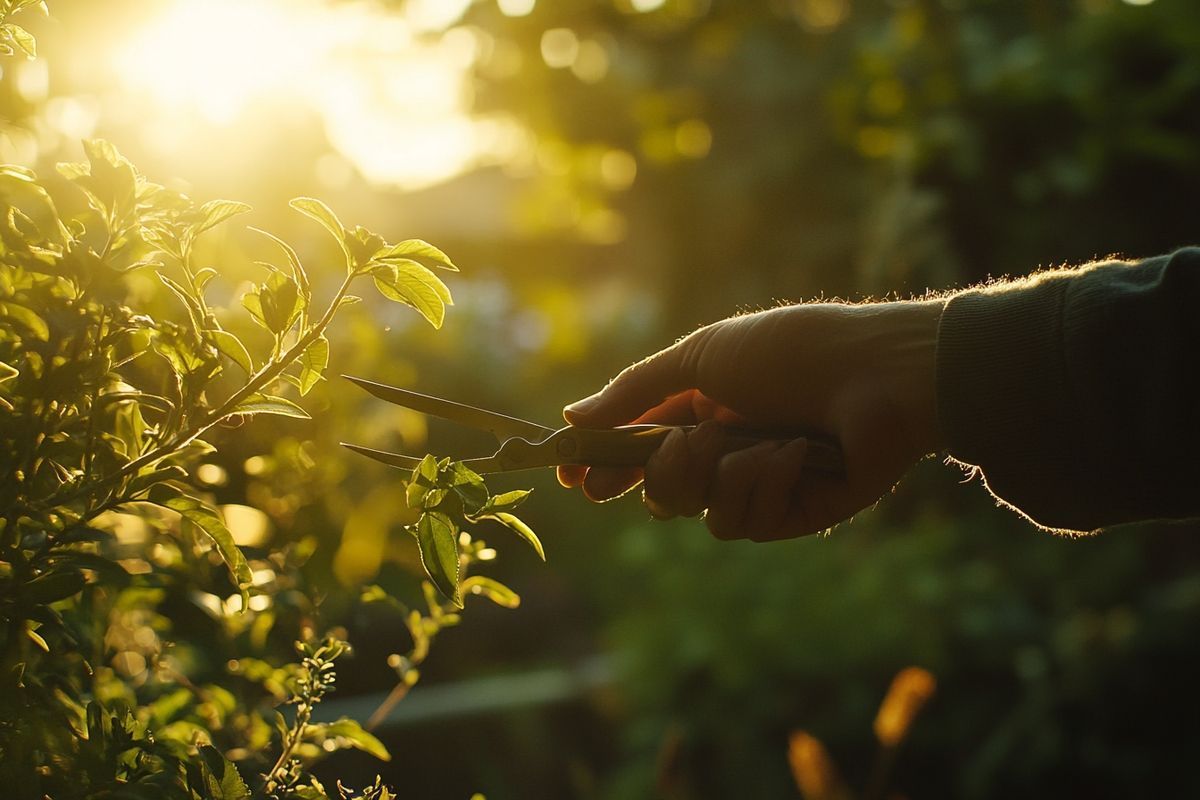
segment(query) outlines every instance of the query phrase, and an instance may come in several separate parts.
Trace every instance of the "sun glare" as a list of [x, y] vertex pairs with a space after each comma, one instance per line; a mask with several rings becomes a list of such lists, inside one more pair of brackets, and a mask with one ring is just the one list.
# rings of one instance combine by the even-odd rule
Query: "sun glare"
[[470, 115], [469, 72], [479, 51], [478, 34], [464, 28], [451, 28], [435, 38], [416, 35], [456, 24], [470, 0], [415, 4], [407, 15], [364, 2], [331, 3], [326, 0], [174, 0], [122, 45], [116, 66], [120, 82], [154, 122], [170, 119], [185, 133], [187, 119], [197, 117], [211, 125], [236, 126], [247, 110], [263, 102], [309, 107], [320, 116], [331, 144], [371, 182], [413, 189], [437, 183], [481, 163], [497, 160], [516, 135], [504, 119], [480, 119]]

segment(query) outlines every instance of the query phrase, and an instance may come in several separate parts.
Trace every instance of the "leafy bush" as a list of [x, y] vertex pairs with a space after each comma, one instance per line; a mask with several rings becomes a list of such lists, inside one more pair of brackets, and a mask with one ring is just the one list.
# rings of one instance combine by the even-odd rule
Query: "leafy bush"
[[[59, 165], [69, 184], [57, 191], [24, 167], [0, 167], [0, 450], [7, 455], [0, 469], [0, 659], [0, 776], [21, 797], [330, 797], [307, 769], [323, 754], [350, 746], [387, 758], [383, 745], [353, 719], [314, 724], [311, 711], [335, 685], [335, 661], [349, 649], [337, 636], [317, 637], [318, 604], [299, 591], [298, 662], [279, 666], [244, 653], [227, 659], [225, 673], [197, 683], [193, 666], [202, 659], [181, 605], [204, 606], [232, 653], [245, 645], [260, 651], [276, 620], [271, 593], [303, 589], [297, 570], [309, 554], [298, 547], [248, 560], [218, 509], [192, 477], [216, 448], [208, 439], [259, 414], [308, 418], [296, 400], [320, 381], [330, 358], [326, 330], [342, 307], [357, 300], [348, 290], [367, 275], [385, 297], [411, 306], [438, 328], [451, 294], [431, 269], [456, 270], [444, 252], [417, 238], [392, 244], [364, 228], [347, 229], [321, 201], [301, 197], [290, 204], [332, 234], [344, 255], [345, 275], [327, 303], [318, 305], [306, 270], [294, 248], [263, 230], [282, 255], [282, 266], [260, 261], [266, 277], [242, 296], [242, 306], [268, 334], [269, 349], [260, 354], [221, 324], [206, 289], [219, 271], [196, 263], [195, 242], [207, 232], [250, 208], [221, 199], [201, 204], [145, 179], [110, 144], [85, 142], [89, 163]], [[363, 593], [363, 603], [385, 603], [400, 613], [413, 639], [411, 651], [390, 659], [399, 681], [392, 703], [416, 681], [432, 637], [458, 620], [463, 594], [480, 594], [510, 608], [520, 601], [505, 585], [466, 571], [495, 553], [464, 530], [482, 517], [500, 519], [542, 551], [534, 534], [508, 512], [529, 494], [521, 490], [491, 497], [481, 478], [460, 464], [428, 457], [413, 473], [407, 497], [420, 516], [412, 527], [427, 571], [425, 610], [409, 609], [376, 586]], [[390, 793], [378, 781], [360, 796], [385, 799]], [[290, 717], [273, 709], [294, 705]]]

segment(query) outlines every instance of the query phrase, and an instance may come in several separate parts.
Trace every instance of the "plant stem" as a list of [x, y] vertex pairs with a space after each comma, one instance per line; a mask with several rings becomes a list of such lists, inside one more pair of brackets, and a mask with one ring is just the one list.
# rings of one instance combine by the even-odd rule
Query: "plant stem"
[[334, 317], [356, 274], [350, 273], [343, 281], [321, 318], [284, 353], [271, 359], [252, 376], [243, 387], [232, 394], [220, 405], [202, 416], [188, 428], [152, 450], [127, 463], [117, 471], [96, 482], [82, 484], [62, 498], [51, 498], [44, 504], [46, 508], [64, 504], [80, 496], [91, 493], [170, 456], [203, 434], [232, 413], [240, 403], [261, 390], [277, 377], [303, 353], [305, 349], [323, 333]]
[[267, 774], [265, 788], [269, 792], [277, 788], [278, 782], [277, 774], [281, 769], [285, 768], [301, 738], [311, 716], [312, 704], [304, 703], [298, 707], [296, 720], [288, 736], [282, 744], [282, 749], [278, 759]]
[[411, 687], [408, 683], [402, 681], [397, 683], [382, 703], [373, 711], [366, 724], [366, 730], [373, 731], [384, 722], [396, 705], [406, 697]]

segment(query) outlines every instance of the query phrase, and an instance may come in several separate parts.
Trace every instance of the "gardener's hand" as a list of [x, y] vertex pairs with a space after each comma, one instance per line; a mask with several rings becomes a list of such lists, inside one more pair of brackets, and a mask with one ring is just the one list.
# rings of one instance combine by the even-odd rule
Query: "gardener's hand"
[[[654, 517], [694, 516], [706, 511], [706, 524], [717, 538], [767, 540], [799, 536], [827, 529], [880, 499], [916, 461], [940, 448], [935, 416], [935, 342], [942, 301], [858, 305], [818, 304], [786, 307], [727, 319], [706, 327], [623, 371], [602, 391], [568, 406], [563, 413], [569, 424], [602, 429], [629, 423], [699, 424], [691, 433], [673, 432], [642, 470], [564, 466], [557, 473], [564, 487], [582, 486], [589, 499], [599, 502], [618, 496], [644, 480], [644, 500]], [[845, 457], [845, 477], [833, 478], [802, 471], [808, 440], [800, 438], [731, 451], [723, 439], [723, 424], [763, 431], [805, 431], [838, 441]]]

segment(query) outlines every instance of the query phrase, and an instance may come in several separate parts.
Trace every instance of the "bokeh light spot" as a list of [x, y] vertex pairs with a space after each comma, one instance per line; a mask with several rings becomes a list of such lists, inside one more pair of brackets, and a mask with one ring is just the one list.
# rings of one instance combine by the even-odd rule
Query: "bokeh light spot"
[[675, 147], [681, 155], [690, 158], [703, 158], [709, 153], [712, 143], [712, 135], [710, 127], [701, 119], [689, 119], [681, 123], [677, 128], [675, 134]]
[[545, 31], [541, 38], [540, 50], [543, 60], [548, 67], [558, 69], [570, 67], [575, 61], [580, 51], [580, 44], [577, 36], [574, 31], [568, 28], [553, 28]]
[[498, 7], [502, 14], [509, 17], [519, 17], [526, 16], [531, 13], [536, 4], [536, 0], [498, 0]]

